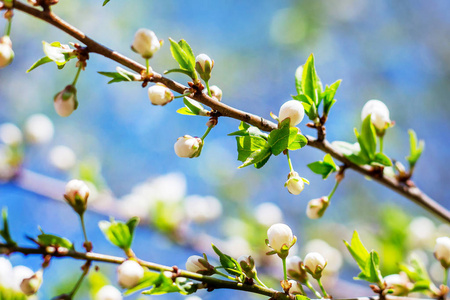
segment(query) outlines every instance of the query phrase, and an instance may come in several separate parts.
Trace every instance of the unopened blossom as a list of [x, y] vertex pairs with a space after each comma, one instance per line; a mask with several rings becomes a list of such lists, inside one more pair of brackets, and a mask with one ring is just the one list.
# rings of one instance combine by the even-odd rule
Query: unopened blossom
[[46, 115], [40, 114], [34, 114], [27, 119], [25, 123], [24, 130], [25, 135], [28, 142], [35, 144], [43, 144], [49, 142], [53, 138], [54, 132], [54, 127], [52, 122]]
[[255, 266], [255, 262], [253, 258], [251, 256], [247, 255], [242, 255], [237, 260], [242, 269], [242, 270], [244, 273], [248, 278], [255, 278], [257, 273], [256, 270]]
[[403, 272], [399, 274], [392, 274], [387, 276], [382, 280], [386, 283], [386, 288], [388, 288], [393, 290], [393, 294], [391, 295], [398, 296], [406, 296], [408, 295], [410, 290], [413, 286], [413, 284], [409, 281], [408, 276], [404, 273]]
[[55, 95], [54, 100], [54, 106], [55, 110], [59, 116], [63, 117], [67, 117], [71, 115], [73, 111], [77, 109], [78, 105], [77, 96], [76, 97], [77, 91], [74, 85], [68, 85], [62, 91]]
[[305, 245], [304, 249], [305, 253], [316, 252], [320, 253], [323, 257], [327, 258], [327, 265], [324, 272], [330, 274], [334, 274], [339, 271], [342, 266], [343, 262], [343, 258], [341, 252], [337, 249], [331, 246], [323, 240], [319, 239], [314, 239], [309, 241]]
[[97, 292], [95, 296], [95, 300], [122, 300], [123, 298], [121, 293], [118, 289], [111, 285], [108, 285], [104, 286]]
[[140, 281], [144, 276], [144, 270], [141, 265], [134, 260], [127, 260], [121, 264], [117, 269], [118, 281], [121, 287], [129, 289], [135, 287]]
[[304, 108], [301, 102], [296, 100], [292, 100], [285, 102], [280, 108], [278, 116], [280, 124], [283, 121], [288, 118], [290, 119], [290, 126], [295, 126], [300, 123], [303, 119], [305, 113]]
[[286, 181], [284, 186], [288, 189], [289, 193], [296, 195], [298, 195], [303, 191], [304, 187], [304, 182], [297, 172], [293, 171], [291, 172], [290, 172], [288, 176], [288, 180]]
[[211, 275], [215, 273], [214, 267], [203, 257], [196, 255], [192, 255], [194, 256], [190, 256], [186, 262], [186, 270], [191, 272], [198, 273], [204, 275]]
[[161, 47], [161, 43], [158, 39], [154, 32], [148, 29], [140, 28], [136, 33], [131, 47], [133, 51], [141, 55], [144, 59], [148, 59], [152, 57]]
[[150, 100], [153, 105], [159, 105], [163, 106], [170, 102], [174, 99], [174, 96], [171, 90], [166, 87], [165, 85], [161, 84], [157, 84], [150, 87], [149, 87], [148, 91], [148, 95]]
[[21, 131], [15, 124], [11, 123], [5, 123], [0, 125], [0, 141], [1, 141], [6, 144], [9, 145], [13, 146], [21, 144], [23, 140], [23, 136]]
[[383, 102], [379, 100], [369, 100], [364, 106], [362, 110], [361, 117], [363, 121], [368, 115], [371, 115], [371, 121], [375, 128], [380, 131], [384, 131], [391, 123], [389, 110]]
[[267, 233], [269, 246], [281, 257], [283, 258], [287, 257], [289, 249], [294, 245], [296, 241], [296, 237], [294, 236], [290, 227], [282, 223], [278, 223], [273, 225], [268, 229]]
[[307, 279], [307, 273], [305, 268], [303, 262], [300, 257], [297, 256], [287, 257], [286, 263], [287, 273], [289, 277], [296, 280], [297, 281], [301, 282], [305, 282]]
[[23, 280], [20, 285], [20, 288], [23, 293], [28, 296], [35, 294], [39, 289], [43, 281], [43, 270], [39, 270], [30, 277], [23, 279]]
[[297, 281], [293, 280], [289, 280], [290, 285], [291, 283], [291, 288], [289, 290], [289, 294], [298, 295], [296, 294], [303, 295], [304, 295], [304, 291], [300, 284]]
[[216, 99], [220, 102], [222, 98], [223, 93], [222, 92], [222, 91], [218, 86], [214, 85], [210, 87], [210, 90], [212, 97]]
[[70, 181], [66, 184], [64, 197], [69, 205], [79, 214], [82, 215], [87, 207], [87, 202], [90, 192], [90, 191], [86, 183], [80, 180], [75, 179]]
[[12, 48], [12, 44], [11, 40], [8, 36], [4, 36], [0, 38], [0, 69], [5, 67], [12, 63], [12, 62], [14, 58], [14, 52]]
[[450, 267], [450, 238], [448, 237], [440, 237], [436, 239], [436, 244], [434, 250], [434, 255], [435, 257], [441, 264], [446, 269]]
[[182, 157], [191, 158], [199, 156], [200, 154], [203, 142], [200, 138], [189, 136], [191, 135], [186, 135], [178, 138], [176, 143], [174, 145], [174, 149], [177, 156]]
[[211, 75], [211, 71], [214, 65], [214, 62], [208, 55], [204, 54], [199, 54], [196, 58], [196, 64], [195, 68], [196, 70], [204, 81], [209, 81]]
[[320, 278], [323, 270], [325, 267], [327, 263], [325, 259], [320, 253], [316, 252], [311, 252], [313, 253], [309, 253], [305, 256], [304, 263], [306, 270], [315, 278]]
[[323, 197], [311, 200], [308, 203], [306, 211], [306, 215], [311, 219], [317, 219], [323, 216], [324, 213], [329, 204], [329, 202], [328, 197], [325, 196]]

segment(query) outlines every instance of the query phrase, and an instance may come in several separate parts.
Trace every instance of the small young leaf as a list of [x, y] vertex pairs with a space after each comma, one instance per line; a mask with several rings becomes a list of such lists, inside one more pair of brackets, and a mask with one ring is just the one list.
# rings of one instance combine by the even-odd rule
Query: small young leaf
[[317, 116], [317, 111], [316, 106], [313, 101], [310, 97], [304, 94], [299, 94], [301, 95], [293, 96], [292, 97], [293, 99], [302, 102], [305, 112], [310, 120], [315, 120], [318, 115]]
[[254, 152], [259, 149], [260, 149], [264, 148], [267, 143], [264, 139], [259, 137], [253, 136], [244, 136], [240, 137], [236, 137], [237, 145], [238, 156], [238, 160], [243, 162], [246, 161], [249, 156]]
[[250, 136], [259, 137], [264, 139], [267, 140], [268, 136], [269, 135], [263, 132], [258, 128], [254, 126], [251, 126], [243, 122], [242, 121], [239, 127], [240, 130], [228, 134], [228, 136]]
[[126, 251], [131, 248], [132, 240], [133, 242], [133, 237], [134, 229], [137, 224], [140, 220], [137, 218], [132, 218], [126, 223], [120, 221], [116, 221], [112, 218], [110, 222], [106, 221], [100, 221], [99, 226], [108, 241], [110, 241], [114, 245]]
[[241, 168], [254, 164], [256, 164], [260, 162], [264, 162], [263, 166], [267, 162], [268, 158], [272, 155], [271, 149], [267, 144], [264, 148], [260, 149], [257, 150], [252, 153], [248, 157], [241, 166], [237, 168]]
[[174, 39], [169, 38], [171, 45], [170, 49], [173, 57], [178, 62], [180, 67], [177, 71], [173, 70], [168, 71], [177, 72], [181, 72], [193, 78], [196, 76], [195, 65], [195, 58], [190, 47], [189, 46], [186, 41], [182, 40], [178, 43], [173, 40]]
[[46, 56], [44, 57], [43, 57], [34, 63], [26, 72], [27, 73], [28, 73], [38, 67], [46, 63], [48, 63], [52, 61], [51, 59]]
[[43, 234], [45, 233], [38, 235], [37, 240], [41, 246], [45, 246], [62, 247], [69, 249], [73, 249], [74, 247], [73, 245], [68, 239], [54, 235], [50, 234]]
[[331, 108], [334, 104], [336, 101], [334, 98], [337, 90], [340, 85], [341, 81], [342, 80], [335, 81], [331, 86], [327, 86], [325, 90], [323, 95], [324, 99], [323, 108], [323, 113], [324, 115], [328, 115]]
[[361, 241], [357, 232], [358, 231], [354, 231], [351, 242], [351, 246], [347, 241], [344, 241], [345, 244], [350, 253], [355, 260], [359, 267], [362, 271], [366, 268], [366, 265], [370, 257], [368, 250], [365, 248]]
[[378, 152], [380, 153], [376, 153], [374, 158], [372, 162], [383, 166], [392, 166], [392, 162], [385, 154]]
[[213, 244], [212, 243], [212, 247], [214, 251], [219, 257], [220, 262], [222, 267], [230, 274], [236, 276], [238, 276], [242, 274], [242, 270], [238, 262], [233, 258], [228, 255], [227, 255], [222, 252]]
[[376, 139], [376, 132], [374, 127], [371, 121], [371, 115], [368, 115], [364, 120], [362, 125], [361, 134], [358, 138], [359, 143], [360, 141], [361, 150], [366, 152], [370, 160], [373, 160], [375, 156], [377, 142]]
[[317, 76], [314, 63], [314, 56], [312, 53], [308, 58], [303, 68], [301, 85], [303, 94], [304, 94], [310, 97], [313, 101], [313, 102], [316, 106], [317, 107], [319, 103], [318, 96]]
[[139, 291], [143, 289], [152, 287], [154, 283], [158, 278], [161, 275], [158, 273], [146, 271], [145, 271], [143, 277], [136, 286], [124, 292], [124, 295], [127, 296]]
[[102, 71], [98, 72], [100, 74], [107, 77], [112, 78], [108, 83], [109, 84], [117, 82], [128, 81], [133, 81], [133, 77], [130, 77], [129, 75], [118, 73], [120, 72], [100, 72]]
[[197, 115], [194, 113], [186, 107], [181, 107], [183, 108], [178, 109], [176, 112], [183, 115], [195, 115], [193, 116]]
[[298, 132], [293, 140], [291, 140], [291, 135], [290, 138], [289, 144], [287, 149], [290, 150], [297, 150], [307, 145], [308, 141], [306, 137], [304, 135], [299, 132]]
[[[283, 152], [289, 146], [290, 126], [290, 121], [291, 120], [287, 119], [280, 124], [279, 128], [271, 131], [268, 137], [268, 143], [271, 148], [272, 153], [276, 156]], [[294, 137], [295, 139], [295, 134]]]
[[311, 170], [312, 171], [317, 174], [322, 175], [322, 178], [325, 179], [332, 173], [336, 171], [337, 171], [337, 167], [332, 158], [330, 154], [326, 154], [323, 160], [324, 161], [319, 161], [311, 163], [307, 165]]
[[110, 3], [110, 0], [106, 0], [104, 1], [102, 6], [105, 6], [109, 1]]
[[411, 129], [407, 132], [409, 133], [410, 141], [410, 155], [406, 157], [406, 158], [410, 165], [410, 168], [414, 168], [415, 165], [417, 161], [420, 157], [424, 149], [425, 145], [424, 141], [423, 140], [417, 141], [417, 136], [414, 130]]
[[0, 236], [5, 240], [6, 244], [14, 246], [18, 244], [12, 239], [12, 238], [10, 234], [8, 222], [8, 218], [7, 209], [5, 206], [2, 210], [2, 213], [3, 227], [0, 231]]
[[200, 102], [194, 100], [187, 97], [183, 97], [183, 101], [186, 106], [193, 114], [197, 115], [201, 114], [199, 113], [204, 110], [204, 108]]

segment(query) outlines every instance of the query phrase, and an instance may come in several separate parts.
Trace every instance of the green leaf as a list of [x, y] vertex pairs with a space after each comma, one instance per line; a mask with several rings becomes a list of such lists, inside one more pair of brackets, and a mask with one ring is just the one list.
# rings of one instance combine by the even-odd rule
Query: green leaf
[[17, 244], [12, 238], [10, 234], [8, 222], [8, 218], [7, 209], [5, 206], [2, 210], [2, 213], [3, 227], [0, 231], [0, 236], [5, 240], [6, 244], [14, 246], [18, 245]]
[[424, 141], [423, 140], [417, 141], [417, 136], [414, 130], [411, 129], [407, 132], [409, 133], [410, 141], [410, 155], [406, 157], [406, 158], [410, 165], [410, 168], [413, 168], [420, 157], [424, 149], [425, 145]]
[[408, 275], [409, 279], [415, 282], [423, 282], [421, 283], [427, 282], [429, 286], [430, 283], [431, 285], [430, 277], [426, 268], [423, 263], [418, 256], [414, 255], [412, 255], [410, 259], [410, 264], [405, 264], [403, 263], [399, 265], [400, 270], [404, 272]]
[[317, 112], [316, 105], [315, 105], [313, 100], [308, 96], [304, 94], [298, 94], [300, 95], [293, 96], [291, 97], [295, 100], [297, 100], [301, 102], [304, 108], [306, 114], [310, 120], [315, 120], [318, 115]]
[[294, 138], [295, 139], [291, 139], [291, 135], [290, 134], [289, 144], [287, 149], [290, 150], [297, 150], [307, 145], [308, 141], [306, 137], [302, 134], [299, 132], [297, 132], [297, 133]]
[[260, 149], [257, 150], [250, 154], [248, 157], [241, 166], [237, 168], [242, 168], [250, 165], [255, 164], [262, 162], [262, 165], [258, 165], [259, 169], [260, 168], [268, 161], [268, 159], [271, 155], [272, 154], [271, 149], [267, 144], [264, 148]]
[[183, 39], [178, 42], [178, 43], [180, 46], [184, 51], [189, 62], [189, 65], [195, 69], [195, 67], [196, 61], [195, 56], [189, 44]]
[[367, 155], [370, 160], [373, 160], [375, 156], [377, 142], [376, 139], [376, 132], [374, 127], [371, 121], [371, 115], [368, 115], [364, 120], [362, 125], [361, 134], [358, 138], [361, 148], [361, 150], [366, 152]]
[[199, 113], [204, 110], [204, 108], [200, 102], [190, 99], [187, 97], [183, 97], [183, 101], [186, 106], [193, 114], [197, 115], [201, 114]]
[[392, 166], [392, 162], [385, 154], [378, 152], [380, 153], [376, 153], [374, 158], [372, 162], [383, 166]]
[[104, 1], [102, 6], [104, 6], [111, 0], [106, 0]]
[[[159, 295], [176, 292], [185, 295], [190, 294], [196, 291], [196, 286], [192, 284], [192, 282], [187, 280], [184, 278], [176, 278], [174, 283], [171, 279], [165, 276], [163, 272], [161, 272], [158, 277], [154, 278], [150, 285], [154, 286], [150, 289], [142, 292], [142, 294], [149, 295]], [[151, 283], [149, 279], [148, 284]]]
[[56, 235], [42, 233], [42, 234], [38, 235], [37, 240], [41, 246], [45, 246], [62, 247], [69, 249], [74, 249], [74, 247], [72, 243], [67, 239], [63, 237], [57, 236]]
[[52, 61], [51, 59], [46, 56], [44, 57], [43, 57], [34, 63], [26, 72], [27, 73], [28, 73], [38, 67], [46, 63], [48, 63]]
[[268, 136], [269, 135], [263, 132], [258, 128], [254, 126], [251, 126], [243, 122], [242, 121], [239, 127], [240, 130], [228, 134], [228, 136], [250, 136], [259, 137], [264, 139], [267, 140]]
[[359, 235], [357, 231], [354, 231], [351, 242], [351, 246], [347, 241], [344, 241], [345, 244], [350, 253], [362, 271], [365, 270], [368, 259], [369, 261], [370, 255], [368, 251], [364, 246], [361, 241]]
[[195, 115], [193, 116], [197, 115], [195, 114], [190, 110], [186, 107], [181, 107], [183, 108], [178, 109], [176, 112], [183, 115]]
[[117, 82], [128, 81], [128, 82], [133, 81], [134, 81], [134, 76], [130, 76], [130, 75], [126, 73], [114, 72], [97, 72], [100, 74], [107, 77], [112, 78], [108, 83], [109, 84]]
[[295, 298], [297, 300], [310, 300], [310, 298], [306, 297], [308, 296], [302, 295], [296, 295]]
[[339, 88], [341, 81], [342, 80], [339, 80], [335, 82], [330, 86], [327, 86], [324, 92], [323, 114], [326, 115], [328, 115], [331, 108], [334, 104], [337, 101], [334, 99], [337, 89]]
[[120, 221], [116, 221], [112, 218], [110, 222], [106, 221], [100, 221], [99, 226], [108, 241], [109, 241], [114, 245], [126, 251], [131, 248], [131, 246], [133, 239], [134, 230], [137, 225], [139, 221], [139, 218], [132, 218], [126, 223]]
[[5, 300], [27, 300], [28, 298], [26, 295], [21, 292], [8, 288], [0, 286], [0, 299]]
[[267, 143], [264, 139], [259, 137], [253, 136], [244, 136], [240, 137], [236, 137], [237, 145], [238, 156], [238, 160], [243, 162], [246, 161], [249, 156], [256, 150], [264, 148]]
[[158, 278], [160, 275], [160, 273], [145, 271], [143, 277], [135, 287], [131, 288], [124, 292], [124, 295], [127, 296], [139, 291], [143, 289], [152, 287], [154, 283]]
[[280, 124], [279, 128], [271, 131], [268, 137], [268, 143], [271, 148], [272, 153], [276, 156], [283, 152], [285, 150], [286, 150], [289, 145], [290, 129], [290, 119], [286, 119]]
[[181, 73], [186, 75], [190, 77], [191, 77], [192, 73], [192, 72], [187, 70], [176, 68], [172, 69], [171, 69], [164, 71], [164, 74], [175, 73]]
[[317, 107], [319, 103], [318, 95], [317, 76], [314, 63], [314, 56], [312, 53], [308, 58], [304, 66], [303, 67], [301, 83], [302, 92], [306, 95], [311, 98], [316, 106]]
[[337, 171], [337, 167], [332, 158], [330, 154], [326, 154], [323, 160], [324, 161], [319, 161], [311, 163], [307, 165], [311, 170], [312, 171], [317, 174], [322, 175], [322, 178], [325, 179], [332, 173], [336, 171]]
[[383, 281], [379, 267], [379, 257], [377, 252], [372, 250], [370, 253], [370, 257], [368, 262], [364, 271], [364, 274], [366, 278], [364, 280], [374, 283], [382, 283]]
[[[171, 45], [171, 51], [172, 55], [179, 65], [182, 73], [186, 74], [192, 78], [196, 77], [195, 76], [195, 58], [190, 47], [189, 46], [186, 41], [182, 40], [178, 43], [173, 40], [174, 39], [169, 38]], [[175, 72], [181, 72], [179, 70]], [[170, 70], [174, 72], [176, 71]]]
[[230, 274], [235, 276], [239, 276], [242, 275], [242, 270], [238, 262], [233, 258], [228, 255], [227, 255], [222, 252], [213, 244], [212, 243], [212, 247], [214, 251], [219, 257], [220, 262], [222, 267]]

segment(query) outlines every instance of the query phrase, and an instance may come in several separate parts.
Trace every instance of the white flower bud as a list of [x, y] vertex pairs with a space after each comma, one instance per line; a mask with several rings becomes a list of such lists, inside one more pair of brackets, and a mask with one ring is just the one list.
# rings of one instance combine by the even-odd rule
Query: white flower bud
[[194, 273], [198, 273], [204, 275], [211, 275], [215, 273], [214, 268], [205, 258], [197, 255], [192, 255], [194, 256], [190, 256], [186, 262], [186, 270]]
[[290, 172], [288, 176], [288, 180], [286, 181], [284, 186], [288, 188], [289, 193], [296, 195], [298, 195], [303, 191], [304, 187], [304, 183], [303, 179], [299, 176], [297, 172], [293, 171], [294, 172]]
[[131, 45], [132, 50], [141, 55], [144, 59], [148, 59], [152, 57], [161, 47], [161, 43], [156, 36], [154, 32], [148, 29], [142, 28], [136, 32], [133, 42], [132, 47]]
[[73, 150], [66, 146], [64, 146], [60, 145], [62, 146], [57, 146], [51, 149], [49, 156], [50, 163], [55, 167], [60, 170], [65, 171], [69, 170], [75, 166], [76, 162], [76, 156]]
[[315, 278], [320, 278], [321, 274], [327, 263], [325, 259], [320, 253], [316, 252], [311, 252], [313, 253], [309, 253], [305, 256], [304, 263], [306, 270]]
[[69, 205], [79, 214], [83, 214], [86, 209], [87, 205], [87, 201], [89, 196], [90, 191], [87, 185], [83, 181], [74, 179], [74, 180], [69, 181], [66, 185], [64, 197]]
[[237, 260], [243, 271], [245, 275], [249, 278], [256, 278], [256, 274], [257, 274], [255, 266], [255, 262], [253, 258], [251, 256], [247, 255], [242, 255]]
[[191, 158], [199, 156], [203, 145], [203, 143], [201, 139], [196, 137], [193, 137], [189, 135], [184, 135], [186, 136], [180, 137], [176, 140], [178, 141], [174, 144], [174, 149], [177, 156], [182, 157]]
[[30, 143], [37, 144], [43, 144], [49, 142], [53, 138], [54, 132], [54, 127], [52, 121], [46, 116], [42, 114], [36, 114], [31, 116], [26, 120], [24, 132], [27, 139]]
[[210, 87], [210, 89], [212, 97], [216, 99], [220, 102], [222, 98], [222, 94], [223, 94], [221, 89], [218, 86], [214, 85]]
[[286, 263], [287, 273], [289, 277], [296, 280], [301, 282], [305, 282], [307, 279], [307, 273], [305, 269], [304, 265], [300, 257], [297, 256], [287, 257]]
[[328, 197], [325, 196], [323, 197], [311, 200], [308, 203], [306, 211], [306, 215], [311, 219], [317, 219], [323, 216], [324, 213], [329, 204]]
[[174, 99], [174, 96], [171, 90], [169, 89], [164, 85], [160, 84], [157, 84], [150, 87], [149, 87], [148, 91], [148, 95], [150, 100], [153, 105], [159, 105], [163, 106], [170, 102]]
[[133, 260], [127, 260], [121, 264], [117, 269], [118, 281], [121, 287], [129, 289], [135, 287], [140, 281], [144, 275], [144, 270], [140, 264]]
[[199, 54], [196, 58], [196, 65], [195, 69], [199, 74], [202, 79], [206, 81], [209, 81], [211, 73], [211, 71], [214, 65], [214, 62], [208, 55], [204, 54]]
[[289, 294], [293, 294], [294, 295], [298, 294], [300, 295], [304, 295], [304, 293], [303, 289], [299, 283], [297, 281], [293, 280], [289, 280], [290, 285], [291, 283], [291, 288], [289, 290]]
[[15, 125], [11, 123], [5, 123], [1, 125], [0, 126], [0, 140], [4, 143], [8, 145], [14, 146], [22, 143], [23, 138], [21, 130]]
[[0, 69], [5, 67], [12, 63], [12, 62], [14, 58], [14, 52], [12, 48], [12, 43], [9, 37], [10, 36], [3, 36], [0, 40]]
[[436, 239], [436, 244], [434, 250], [434, 255], [435, 257], [441, 264], [446, 269], [450, 267], [450, 238], [448, 237], [440, 237]]
[[122, 300], [123, 298], [121, 293], [118, 289], [111, 285], [108, 285], [104, 286], [99, 290], [95, 296], [95, 300]]
[[54, 106], [55, 110], [59, 116], [64, 117], [71, 115], [73, 111], [77, 109], [78, 103], [76, 95], [77, 91], [75, 87], [71, 85], [67, 85], [64, 90], [55, 95], [54, 100]]
[[43, 271], [39, 270], [30, 277], [28, 278], [23, 279], [23, 280], [20, 285], [20, 288], [23, 293], [28, 296], [35, 294], [39, 289], [42, 283], [43, 279]]
[[285, 120], [285, 119], [290, 118], [290, 126], [295, 126], [300, 123], [303, 119], [305, 113], [304, 108], [301, 102], [297, 100], [292, 100], [285, 102], [280, 108], [278, 117], [280, 123]]
[[375, 128], [383, 132], [391, 122], [389, 114], [389, 110], [383, 102], [379, 100], [369, 100], [364, 106], [362, 110], [361, 117], [363, 121], [370, 113], [371, 117], [371, 121]]
[[413, 285], [409, 280], [406, 274], [402, 272], [403, 273], [397, 274], [392, 274], [387, 276], [383, 279], [385, 283], [387, 288], [393, 289], [393, 294], [391, 295], [398, 296], [407, 296], [410, 290], [413, 286]]
[[296, 242], [296, 238], [293, 234], [289, 226], [284, 224], [278, 223], [273, 225], [269, 228], [267, 232], [268, 238], [268, 243], [271, 248], [281, 257], [287, 257], [288, 251]]

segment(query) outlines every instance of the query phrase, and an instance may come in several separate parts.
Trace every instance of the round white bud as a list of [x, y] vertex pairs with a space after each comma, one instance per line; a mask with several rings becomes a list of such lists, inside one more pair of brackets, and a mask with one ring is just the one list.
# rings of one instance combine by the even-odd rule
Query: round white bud
[[196, 58], [196, 64], [195, 68], [196, 70], [199, 74], [202, 79], [206, 81], [209, 81], [211, 73], [211, 71], [214, 65], [214, 62], [208, 55], [204, 54], [199, 54]]
[[118, 289], [111, 285], [108, 285], [104, 286], [97, 292], [95, 296], [95, 300], [122, 300], [123, 298], [121, 293]]
[[1, 125], [0, 126], [0, 140], [4, 143], [12, 146], [21, 144], [23, 139], [22, 133], [20, 129], [15, 125], [11, 123], [5, 123]]
[[133, 260], [127, 260], [121, 264], [117, 269], [118, 281], [121, 287], [129, 289], [135, 287], [140, 281], [144, 275], [144, 270], [140, 264]]
[[319, 198], [310, 200], [308, 203], [307, 207], [306, 212], [307, 217], [311, 219], [317, 219], [323, 216], [324, 213], [329, 203], [328, 198], [327, 196]]
[[267, 231], [268, 241], [269, 244], [272, 249], [279, 254], [289, 249], [295, 242], [295, 238], [290, 227], [282, 223], [278, 223], [271, 226]]
[[199, 138], [190, 136], [191, 135], [186, 135], [178, 138], [176, 143], [174, 145], [174, 149], [177, 156], [182, 157], [191, 158], [199, 156], [202, 146], [203, 141]]
[[54, 132], [54, 127], [52, 121], [46, 116], [42, 114], [36, 114], [31, 116], [26, 120], [24, 128], [25, 135], [27, 139], [30, 143], [37, 144], [43, 144], [49, 142], [53, 138]]
[[86, 210], [88, 197], [89, 197], [90, 191], [88, 187], [85, 182], [81, 181], [82, 180], [73, 179], [66, 184], [64, 197], [68, 203], [77, 213], [82, 214]]
[[30, 277], [26, 278], [21, 282], [20, 287], [21, 290], [25, 295], [30, 296], [36, 293], [39, 289], [43, 281], [43, 271], [39, 270]]
[[297, 100], [292, 100], [285, 102], [280, 108], [278, 117], [280, 123], [289, 117], [290, 121], [290, 126], [295, 126], [300, 123], [303, 119], [305, 113], [304, 108], [301, 102]]
[[289, 280], [290, 285], [291, 283], [291, 288], [289, 290], [289, 294], [291, 294], [296, 295], [294, 294], [304, 295], [304, 293], [303, 289], [299, 283], [297, 281], [293, 280]]
[[187, 259], [186, 264], [186, 270], [195, 273], [199, 273], [205, 275], [210, 275], [214, 274], [214, 267], [211, 265], [209, 263], [205, 258], [197, 255], [192, 255]]
[[143, 58], [148, 59], [152, 57], [160, 48], [161, 44], [154, 32], [148, 29], [142, 28], [135, 33], [135, 35], [132, 46], [131, 45], [132, 50], [141, 55]]
[[210, 89], [212, 97], [216, 99], [220, 102], [222, 98], [223, 93], [222, 92], [222, 91], [218, 86], [214, 85], [210, 87]]
[[55, 110], [59, 116], [63, 117], [67, 117], [72, 114], [75, 109], [77, 108], [78, 104], [77, 100], [76, 93], [77, 92], [75, 87], [71, 85], [67, 85], [64, 90], [55, 95], [54, 100], [54, 106]]
[[311, 252], [313, 253], [309, 253], [305, 256], [304, 263], [306, 270], [314, 277], [320, 277], [322, 272], [325, 267], [327, 263], [325, 259], [320, 253], [316, 252]]
[[148, 95], [150, 100], [153, 105], [159, 105], [163, 106], [172, 101], [174, 98], [172, 91], [165, 86], [161, 84], [157, 84], [150, 87], [149, 87], [148, 91]]
[[389, 114], [389, 110], [383, 102], [379, 100], [369, 100], [364, 106], [362, 110], [361, 117], [363, 121], [370, 113], [371, 117], [371, 121], [375, 128], [379, 130], [384, 130], [388, 124], [392, 123], [391, 122]]
[[440, 261], [441, 265], [445, 268], [449, 268], [450, 266], [450, 238], [448, 237], [440, 237], [436, 239], [436, 244], [434, 250], [434, 255], [437, 260]]
[[303, 191], [304, 187], [304, 183], [303, 179], [299, 176], [297, 172], [290, 172], [288, 176], [288, 180], [286, 181], [284, 186], [288, 188], [289, 193], [296, 195], [298, 195]]
[[5, 67], [12, 63], [12, 62], [14, 58], [14, 52], [12, 48], [12, 43], [9, 37], [10, 36], [3, 36], [0, 40], [0, 69]]

